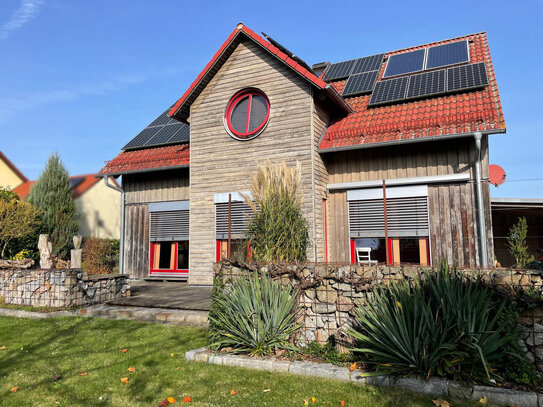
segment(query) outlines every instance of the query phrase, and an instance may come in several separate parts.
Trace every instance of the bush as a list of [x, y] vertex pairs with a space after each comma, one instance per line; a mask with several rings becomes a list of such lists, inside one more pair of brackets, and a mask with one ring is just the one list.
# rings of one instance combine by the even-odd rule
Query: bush
[[82, 269], [89, 274], [106, 274], [118, 272], [119, 252], [119, 240], [109, 239], [88, 238], [84, 240], [82, 252]]
[[281, 286], [280, 282], [274, 281], [268, 276], [256, 273], [252, 276], [245, 275], [234, 281], [223, 289], [214, 291], [212, 311], [209, 316], [210, 324], [208, 337], [210, 342], [210, 347], [216, 349], [231, 348], [234, 353], [248, 353], [252, 355], [263, 355], [279, 349], [295, 350], [288, 342], [289, 336], [296, 330], [294, 309], [296, 302], [296, 293], [293, 288]]
[[[436, 375], [466, 381], [489, 381], [493, 379], [504, 379], [498, 374], [506, 360], [510, 360], [508, 352], [515, 349], [511, 346], [519, 340], [518, 333], [499, 322], [499, 318], [506, 305], [506, 301], [476, 278], [463, 276], [455, 269], [449, 270], [445, 263], [437, 273], [425, 272], [420, 280], [405, 281], [374, 290], [374, 298], [364, 307], [357, 308], [357, 326], [347, 332], [359, 342], [354, 351], [369, 355], [368, 363], [376, 366], [376, 374], [393, 374], [402, 375], [413, 374], [425, 377]], [[518, 350], [514, 358], [520, 360], [527, 360], [524, 354]]]
[[516, 266], [520, 268], [524, 268], [529, 263], [533, 261], [534, 257], [528, 253], [528, 248], [526, 240], [528, 229], [527, 222], [525, 217], [520, 217], [517, 223], [510, 228], [507, 240], [509, 251], [514, 258]]
[[12, 197], [11, 199], [0, 199], [0, 258], [4, 258], [9, 243], [15, 239], [19, 239], [24, 238], [34, 233], [38, 225], [40, 213], [34, 206], [27, 202], [21, 201]]
[[306, 261], [306, 251], [309, 241], [308, 224], [302, 213], [302, 198], [300, 190], [301, 176], [301, 168], [300, 164], [290, 170], [285, 163], [277, 165], [269, 163], [265, 166], [260, 166], [252, 179], [251, 196], [245, 196], [245, 201], [253, 210], [254, 216], [249, 222], [246, 237], [251, 249], [251, 260], [258, 262], [281, 262]]
[[43, 212], [42, 221], [44, 232], [49, 234], [53, 247], [53, 254], [59, 255], [62, 258], [68, 258], [70, 250], [73, 246], [72, 241], [73, 236], [77, 234], [79, 227], [79, 217], [76, 213], [76, 207], [74, 202], [68, 173], [61, 160], [59, 155], [55, 153], [50, 156], [45, 168], [38, 180], [32, 187], [29, 196], [29, 201], [39, 210]]

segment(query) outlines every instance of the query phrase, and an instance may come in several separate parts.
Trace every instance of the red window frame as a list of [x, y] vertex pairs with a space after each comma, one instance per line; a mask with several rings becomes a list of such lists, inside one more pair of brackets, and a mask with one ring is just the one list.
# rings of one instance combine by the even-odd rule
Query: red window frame
[[[167, 274], [186, 275], [189, 273], [189, 269], [177, 269], [178, 259], [178, 242], [151, 242], [150, 245], [150, 275], [157, 274], [162, 274], [169, 273]], [[159, 243], [161, 244], [166, 243], [173, 244], [174, 256], [174, 269], [154, 269], [155, 257], [155, 243]]]
[[[350, 256], [351, 264], [356, 264], [356, 260], [355, 239], [350, 238]], [[391, 266], [393, 263], [393, 250], [392, 243], [393, 239], [388, 237], [388, 251], [389, 257], [388, 261]], [[429, 241], [429, 237], [421, 237], [421, 238], [426, 240], [427, 263], [429, 267], [431, 264], [430, 248]]]
[[[265, 93], [258, 89], [254, 88], [247, 88], [236, 93], [229, 101], [225, 114], [226, 128], [231, 136], [239, 140], [249, 140], [259, 135], [267, 124], [270, 116], [270, 103], [268, 98]], [[256, 95], [263, 97], [265, 101], [267, 109], [266, 117], [258, 127], [252, 131], [248, 131], [250, 121], [252, 97]], [[245, 129], [245, 132], [239, 132], [232, 126], [231, 118], [234, 108], [247, 97], [249, 98], [247, 112], [247, 117]]]

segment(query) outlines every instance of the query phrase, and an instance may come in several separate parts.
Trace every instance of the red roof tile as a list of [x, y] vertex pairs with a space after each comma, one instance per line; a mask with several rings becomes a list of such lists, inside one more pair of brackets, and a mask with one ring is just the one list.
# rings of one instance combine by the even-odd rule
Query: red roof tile
[[[321, 150], [394, 141], [402, 141], [433, 136], [449, 135], [477, 131], [486, 131], [490, 130], [501, 131], [505, 130], [505, 124], [486, 36], [486, 33], [477, 33], [454, 39], [419, 46], [388, 53], [386, 57], [426, 47], [430, 45], [437, 45], [468, 38], [470, 46], [470, 63], [485, 62], [488, 74], [489, 85], [479, 90], [378, 107], [367, 108], [371, 94], [346, 99], [354, 112], [332, 123], [326, 131], [320, 145]], [[346, 81], [331, 83], [341, 94]], [[383, 76], [384, 63], [378, 78]]]
[[[73, 198], [76, 199], [82, 195], [98, 182], [100, 181], [100, 178], [96, 178], [95, 174], [87, 174], [83, 175], [70, 176], [70, 179], [79, 179], [83, 178], [81, 182], [76, 183], [72, 190], [73, 194]], [[35, 181], [27, 181], [12, 190], [17, 193], [21, 199], [25, 198], [29, 195], [31, 187], [37, 182]]]
[[137, 150], [122, 151], [119, 155], [112, 160], [106, 163], [106, 165], [97, 175], [116, 175], [133, 172], [139, 172], [149, 169], [157, 169], [171, 167], [176, 167], [189, 165], [190, 157], [189, 144], [182, 144], [180, 145], [172, 145], [161, 147]]

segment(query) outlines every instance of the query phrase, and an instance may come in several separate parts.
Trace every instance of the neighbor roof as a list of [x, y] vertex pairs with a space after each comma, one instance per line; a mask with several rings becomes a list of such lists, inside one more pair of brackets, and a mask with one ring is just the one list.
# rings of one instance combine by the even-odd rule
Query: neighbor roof
[[1, 150], [0, 152], [0, 160], [4, 161], [7, 166], [24, 182], [27, 182], [28, 180], [20, 170], [8, 159], [6, 155], [5, 156]]
[[[505, 124], [497, 87], [494, 71], [485, 32], [484, 32], [386, 53], [385, 59], [393, 55], [461, 40], [468, 40], [469, 47], [470, 63], [485, 62], [489, 84], [483, 88], [446, 95], [376, 107], [367, 107], [372, 94], [345, 98], [354, 112], [331, 123], [322, 138], [320, 145], [320, 152], [340, 150], [344, 148], [363, 147], [385, 143], [393, 143], [425, 138], [468, 133], [476, 131], [495, 132], [504, 132]], [[331, 83], [341, 94], [345, 86], [346, 79]], [[386, 66], [384, 62], [379, 70], [378, 81], [382, 78]]]
[[[95, 174], [87, 174], [83, 175], [70, 176], [70, 182], [74, 199], [78, 198], [90, 189], [95, 184], [100, 181], [100, 178], [96, 178]], [[29, 195], [31, 187], [38, 181], [28, 181], [27, 181], [15, 188], [13, 192], [17, 193], [21, 199], [25, 198]]]

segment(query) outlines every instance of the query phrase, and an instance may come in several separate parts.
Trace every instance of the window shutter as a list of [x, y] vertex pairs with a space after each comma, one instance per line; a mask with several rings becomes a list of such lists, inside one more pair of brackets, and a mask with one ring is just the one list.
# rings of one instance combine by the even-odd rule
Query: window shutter
[[[428, 207], [428, 200], [426, 196], [419, 197], [387, 198], [387, 213], [388, 233], [389, 237], [406, 237], [429, 236]], [[359, 200], [349, 201], [349, 229], [351, 238], [364, 237], [385, 237], [384, 212], [384, 205], [383, 199], [372, 199], [370, 200]]]
[[[243, 237], [246, 231], [249, 221], [253, 216], [253, 211], [245, 202], [235, 201], [231, 201], [231, 237], [235, 239], [239, 239]], [[216, 209], [216, 239], [219, 240], [228, 238], [228, 202], [215, 203]]]
[[178, 241], [189, 240], [189, 210], [180, 210], [176, 211], [172, 211], [150, 212], [150, 240], [155, 242], [164, 241]]

